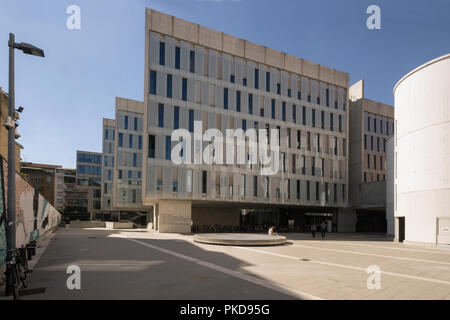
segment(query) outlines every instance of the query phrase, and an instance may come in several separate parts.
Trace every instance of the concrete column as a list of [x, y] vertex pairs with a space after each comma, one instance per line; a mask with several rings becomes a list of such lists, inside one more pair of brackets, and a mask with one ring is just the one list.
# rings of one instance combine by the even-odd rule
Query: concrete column
[[191, 233], [191, 222], [192, 218], [191, 209], [191, 201], [175, 200], [160, 200], [157, 207], [157, 225], [159, 232], [166, 233]]

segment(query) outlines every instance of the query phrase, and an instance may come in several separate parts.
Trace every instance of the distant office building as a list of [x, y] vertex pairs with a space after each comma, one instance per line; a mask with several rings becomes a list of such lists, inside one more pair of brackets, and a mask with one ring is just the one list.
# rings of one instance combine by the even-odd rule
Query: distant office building
[[103, 145], [102, 180], [101, 205], [101, 209], [104, 213], [113, 211], [113, 199], [114, 163], [114, 152], [115, 132], [116, 124], [115, 120], [111, 119], [103, 119]]
[[[2, 125], [7, 121], [8, 117], [8, 113], [9, 103], [8, 95], [0, 86], [0, 155], [6, 160], [8, 160], [8, 130]], [[16, 159], [15, 168], [17, 172], [20, 172], [21, 160], [21, 149], [23, 149], [22, 145], [16, 141], [15, 157]]]
[[21, 162], [21, 172], [32, 186], [53, 206], [57, 207], [55, 205], [56, 183], [56, 170], [62, 168], [61, 166], [57, 165], [42, 164], [27, 162]]
[[68, 205], [67, 200], [68, 192], [70, 192], [76, 188], [76, 170], [74, 169], [57, 168], [55, 171], [55, 186], [54, 205], [56, 209], [60, 212], [64, 212]]
[[102, 172], [102, 154], [93, 152], [83, 151], [77, 151], [77, 166], [76, 171], [77, 185], [80, 191], [81, 190], [87, 191], [87, 199], [88, 201], [86, 209], [91, 219], [95, 219], [97, 214], [101, 213], [101, 194]]
[[[297, 230], [309, 230], [310, 224], [326, 219], [330, 221], [329, 230], [340, 231], [345, 229], [346, 215], [341, 209], [347, 207], [348, 187], [348, 74], [189, 22], [152, 10], [146, 9], [145, 85], [143, 127], [142, 203], [155, 207], [154, 226], [162, 232], [190, 232], [192, 226], [219, 224], [233, 226], [248, 224], [258, 225], [271, 224], [286, 227], [291, 221]], [[261, 175], [261, 165], [175, 165], [171, 158], [171, 152], [176, 143], [170, 140], [174, 129], [182, 128], [194, 132], [194, 121], [202, 121], [202, 135], [207, 129], [216, 128], [225, 136], [225, 129], [278, 129], [280, 147], [280, 169], [275, 175]], [[207, 144], [192, 146], [192, 157], [202, 157], [202, 150]], [[118, 202], [131, 195], [120, 192], [127, 189], [118, 185]], [[121, 180], [126, 182], [127, 172], [122, 169]], [[128, 162], [127, 166], [138, 171], [140, 166], [137, 160], [137, 168]], [[126, 148], [126, 136], [122, 137], [122, 148]], [[121, 126], [125, 123], [123, 118], [115, 118]]]
[[113, 200], [113, 207], [120, 210], [125, 210], [142, 209], [142, 188], [141, 183], [142, 179], [143, 143], [143, 102], [121, 98], [116, 98], [116, 128], [117, 138], [114, 142], [114, 178], [113, 191], [114, 195]]
[[402, 78], [394, 87], [395, 105], [395, 146], [394, 189], [395, 233], [397, 240], [412, 243], [422, 243], [430, 246], [441, 245], [450, 245], [450, 54], [446, 54], [415, 69]]
[[368, 99], [364, 97], [364, 81], [361, 80], [350, 87], [349, 92], [350, 103], [349, 108], [350, 117], [349, 126], [350, 147], [349, 154], [349, 216], [354, 215], [355, 223], [355, 230], [348, 231], [367, 232], [387, 232], [386, 207], [386, 149], [387, 141], [394, 133], [394, 107]]

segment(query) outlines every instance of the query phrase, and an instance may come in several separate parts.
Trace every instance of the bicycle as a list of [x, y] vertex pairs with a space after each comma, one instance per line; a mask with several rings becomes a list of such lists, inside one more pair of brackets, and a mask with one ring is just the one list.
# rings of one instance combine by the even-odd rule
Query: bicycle
[[9, 285], [9, 292], [5, 293], [10, 296], [11, 290], [14, 300], [19, 299], [19, 289], [28, 287], [28, 278], [27, 276], [30, 272], [28, 268], [27, 249], [25, 248], [20, 248], [16, 249], [10, 250], [11, 259], [7, 262], [7, 266], [5, 274], [7, 282]]

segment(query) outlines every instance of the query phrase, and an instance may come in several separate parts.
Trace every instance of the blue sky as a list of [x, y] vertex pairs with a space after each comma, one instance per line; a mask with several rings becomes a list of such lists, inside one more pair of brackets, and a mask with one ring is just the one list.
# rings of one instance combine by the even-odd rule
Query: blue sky
[[[16, 104], [25, 107], [19, 130], [22, 135], [19, 141], [24, 147], [22, 158], [27, 161], [57, 164], [75, 168], [76, 149], [101, 152], [102, 117], [114, 118], [114, 96], [143, 100], [144, 92], [144, 8], [148, 7], [303, 58], [350, 73], [351, 84], [360, 79], [366, 79], [366, 98], [393, 104], [393, 86], [406, 73], [427, 61], [450, 52], [450, 0], [419, 1], [409, 0], [234, 0], [166, 0], [155, 1], [135, 0], [1, 0], [0, 25], [0, 86], [8, 91], [8, 32], [16, 33], [16, 41], [31, 43], [44, 49], [46, 53], [45, 59], [25, 55], [16, 51]], [[66, 9], [71, 3], [81, 7], [81, 30], [66, 29]], [[368, 30], [366, 26], [367, 8], [371, 3], [381, 7], [381, 30]]]

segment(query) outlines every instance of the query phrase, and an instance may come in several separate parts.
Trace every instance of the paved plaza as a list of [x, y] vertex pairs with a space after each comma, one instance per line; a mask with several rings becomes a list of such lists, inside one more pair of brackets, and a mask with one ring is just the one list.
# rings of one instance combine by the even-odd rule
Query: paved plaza
[[[193, 235], [163, 234], [139, 230], [72, 229], [68, 231], [58, 228], [31, 274], [31, 287], [46, 287], [46, 293], [27, 296], [23, 299], [258, 299], [450, 299], [450, 251], [408, 246], [395, 243], [381, 235], [327, 234], [325, 240], [306, 234], [284, 234], [288, 241], [286, 245], [249, 247], [221, 246], [193, 242]], [[68, 290], [66, 283], [69, 275], [66, 271], [71, 264], [81, 268], [81, 290]], [[368, 283], [374, 285], [374, 271], [379, 270], [379, 289], [368, 289]]]

